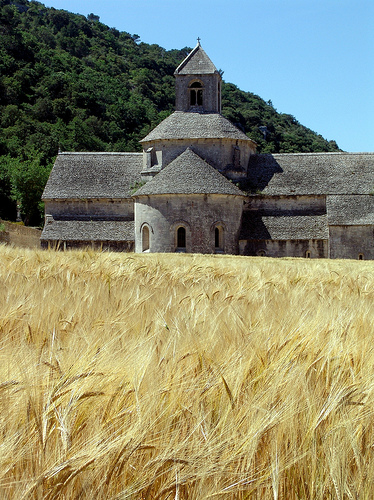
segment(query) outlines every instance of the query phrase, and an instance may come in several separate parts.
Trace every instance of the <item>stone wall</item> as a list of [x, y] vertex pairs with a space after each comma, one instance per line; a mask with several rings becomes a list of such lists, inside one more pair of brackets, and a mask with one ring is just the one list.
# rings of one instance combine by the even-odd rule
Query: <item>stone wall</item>
[[150, 233], [150, 239], [149, 252], [173, 252], [177, 251], [176, 232], [179, 226], [183, 226], [186, 230], [186, 252], [203, 253], [215, 253], [215, 226], [223, 227], [223, 238], [222, 253], [233, 254], [238, 254], [238, 238], [241, 220], [243, 201], [242, 197], [222, 195], [186, 195], [182, 196], [170, 195], [160, 195], [151, 197], [145, 196], [139, 197], [135, 203], [135, 252], [142, 252], [142, 240], [141, 235], [144, 224], [148, 225]]
[[241, 240], [239, 243], [240, 250], [240, 255], [255, 256], [282, 257], [322, 258], [328, 258], [328, 240]]
[[268, 196], [256, 195], [249, 197], [245, 204], [245, 210], [260, 210], [266, 212], [276, 213], [279, 212], [308, 213], [319, 214], [326, 213], [326, 195], [278, 196]]
[[196, 81], [200, 82], [203, 87], [203, 108], [205, 112], [220, 112], [220, 106], [221, 98], [220, 93], [221, 77], [217, 74], [213, 75], [208, 74], [204, 75], [176, 75], [176, 105], [175, 109], [178, 111], [190, 111], [189, 92], [189, 88], [190, 84]]
[[330, 250], [330, 258], [351, 259], [356, 259], [361, 258], [365, 260], [370, 260], [374, 259], [374, 225], [368, 225], [346, 226], [343, 225], [339, 226], [329, 226]]
[[28, 227], [21, 224], [4, 221], [0, 221], [0, 223], [4, 225], [5, 230], [0, 232], [0, 243], [4, 243], [12, 245], [19, 247], [28, 248], [40, 248], [40, 242], [41, 230], [37, 228]]
[[[233, 165], [234, 147], [240, 147], [240, 165], [246, 174], [250, 155], [255, 153], [254, 146], [249, 142], [244, 140], [226, 139], [196, 139], [174, 140], [165, 140], [143, 143], [144, 151], [146, 157], [148, 148], [154, 147], [154, 157], [157, 158], [157, 165], [163, 168], [169, 164], [189, 147], [197, 154], [215, 168], [222, 171]], [[230, 176], [235, 178], [235, 172]], [[147, 164], [146, 158], [143, 164]], [[237, 177], [242, 177], [239, 173]]]
[[120, 200], [114, 199], [83, 199], [79, 200], [45, 200], [45, 210], [46, 218], [51, 215], [54, 219], [65, 218], [121, 218], [127, 220], [133, 220], [134, 215], [133, 200], [131, 199], [124, 199]]

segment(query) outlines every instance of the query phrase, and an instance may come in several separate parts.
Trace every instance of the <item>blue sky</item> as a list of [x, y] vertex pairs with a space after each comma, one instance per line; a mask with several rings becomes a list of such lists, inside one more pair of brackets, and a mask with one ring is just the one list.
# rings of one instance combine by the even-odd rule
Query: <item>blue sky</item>
[[275, 108], [280, 112], [292, 114], [301, 123], [330, 140], [336, 140], [340, 148], [346, 151], [374, 151], [374, 0], [139, 0], [46, 0], [46, 6], [86, 15], [92, 12], [100, 16], [100, 21], [119, 30], [139, 35], [143, 42], [157, 44], [167, 49], [193, 47], [199, 35], [204, 49], [218, 69], [223, 69], [225, 81], [233, 83], [243, 90], [253, 92], [267, 101], [271, 100]]

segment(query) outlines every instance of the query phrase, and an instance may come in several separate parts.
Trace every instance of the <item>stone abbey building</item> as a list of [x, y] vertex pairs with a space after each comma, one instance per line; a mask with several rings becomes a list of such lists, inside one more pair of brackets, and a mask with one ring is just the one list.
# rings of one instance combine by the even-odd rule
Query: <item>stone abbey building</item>
[[176, 111], [163, 121], [142, 140], [143, 153], [59, 153], [43, 194], [45, 205], [45, 224], [41, 239], [43, 247], [73, 248], [90, 246], [121, 251], [217, 253], [285, 257], [374, 259], [374, 153], [256, 154], [256, 144], [221, 115], [221, 76], [199, 43], [175, 71], [176, 97]]

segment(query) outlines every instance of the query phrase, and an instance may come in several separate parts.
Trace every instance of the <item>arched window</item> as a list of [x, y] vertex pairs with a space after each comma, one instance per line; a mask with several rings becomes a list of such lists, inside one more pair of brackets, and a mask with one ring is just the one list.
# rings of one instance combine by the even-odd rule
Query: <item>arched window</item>
[[185, 227], [181, 226], [177, 228], [176, 239], [176, 250], [179, 251], [186, 251], [186, 231]]
[[257, 256], [261, 256], [262, 257], [266, 256], [266, 251], [263, 249], [261, 249], [257, 251]]
[[364, 254], [363, 253], [359, 253], [358, 256], [358, 260], [364, 260]]
[[203, 104], [203, 87], [201, 83], [199, 82], [195, 82], [190, 85], [189, 89], [190, 99], [190, 106], [202, 106]]
[[240, 149], [238, 145], [237, 145], [233, 147], [233, 160], [232, 158], [233, 164], [233, 168], [235, 169], [239, 169], [241, 164], [240, 161]]
[[218, 252], [223, 252], [224, 248], [224, 231], [222, 226], [216, 226], [214, 231], [215, 245], [215, 251]]
[[305, 253], [305, 258], [311, 258], [311, 251], [307, 250]]
[[149, 250], [150, 246], [150, 234], [148, 226], [144, 225], [142, 229], [142, 251], [144, 252]]

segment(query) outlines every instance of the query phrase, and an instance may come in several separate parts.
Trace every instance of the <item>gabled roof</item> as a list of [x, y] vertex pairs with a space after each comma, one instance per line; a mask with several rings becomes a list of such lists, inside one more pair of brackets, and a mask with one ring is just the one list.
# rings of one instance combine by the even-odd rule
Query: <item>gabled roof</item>
[[244, 196], [246, 195], [235, 185], [228, 180], [214, 168], [207, 163], [189, 148], [186, 150], [138, 190], [134, 193], [134, 197], [145, 195], [178, 194], [218, 194]]
[[192, 75], [213, 74], [218, 72], [215, 66], [202, 48], [199, 42], [195, 47], [181, 63], [175, 71], [174, 75]]
[[264, 195], [306, 195], [351, 194], [370, 194], [374, 187], [374, 153], [301, 153], [299, 154], [258, 154], [250, 157], [248, 168], [248, 190], [254, 192], [260, 192]]
[[251, 141], [248, 137], [228, 120], [219, 113], [208, 113], [188, 112], [176, 111], [165, 119], [140, 142], [146, 142], [165, 139], [197, 139], [201, 138], [218, 139], [224, 138]]
[[131, 198], [131, 190], [134, 185], [141, 180], [142, 158], [142, 153], [59, 153], [43, 193], [42, 199], [71, 199], [94, 198]]

